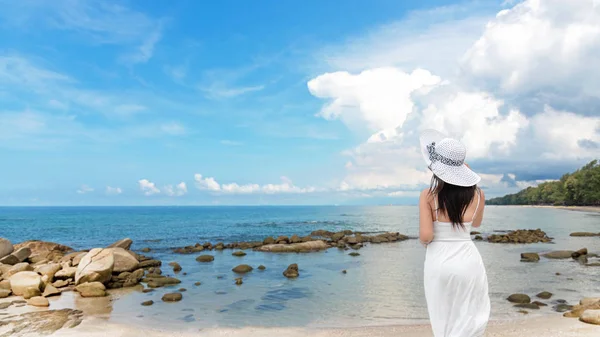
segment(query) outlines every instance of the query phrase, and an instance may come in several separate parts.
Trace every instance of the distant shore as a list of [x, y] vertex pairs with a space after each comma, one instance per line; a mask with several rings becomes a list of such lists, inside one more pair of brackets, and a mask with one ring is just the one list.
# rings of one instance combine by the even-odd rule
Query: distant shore
[[565, 210], [573, 211], [586, 212], [600, 213], [600, 206], [549, 206], [539, 205], [536, 205], [532, 206], [527, 206], [525, 207], [544, 208], [551, 208]]

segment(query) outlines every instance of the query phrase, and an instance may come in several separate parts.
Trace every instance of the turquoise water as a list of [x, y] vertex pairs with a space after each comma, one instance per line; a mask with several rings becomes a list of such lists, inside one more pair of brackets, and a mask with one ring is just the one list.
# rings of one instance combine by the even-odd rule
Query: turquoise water
[[[173, 274], [167, 264], [172, 261], [179, 261], [187, 275], [175, 275], [183, 282], [175, 288], [165, 288], [146, 294], [134, 290], [107, 304], [104, 312], [110, 321], [175, 329], [191, 329], [220, 326], [354, 326], [399, 324], [426, 321], [427, 315], [422, 284], [423, 248], [416, 240], [368, 246], [360, 250], [360, 256], [352, 257], [346, 252], [335, 249], [311, 254], [276, 254], [247, 251], [248, 255], [241, 258], [231, 256], [231, 251], [211, 252], [215, 257], [214, 263], [200, 264], [194, 260], [197, 255], [171, 255], [171, 248], [205, 242], [261, 240], [268, 235], [305, 235], [316, 229], [371, 231], [396, 231], [415, 237], [418, 232], [418, 209], [411, 206], [351, 207], [333, 207], [144, 207], [102, 208], [0, 208], [0, 235], [14, 242], [30, 239], [53, 241], [79, 249], [105, 246], [124, 237], [133, 238], [135, 251], [147, 246], [153, 249], [151, 255], [163, 261], [163, 272]], [[600, 252], [600, 238], [571, 238], [568, 233], [576, 231], [600, 231], [600, 214], [549, 209], [510, 207], [487, 207], [482, 231], [489, 234], [493, 231], [523, 228], [540, 228], [556, 239], [554, 244], [504, 245], [477, 242], [488, 272], [494, 319], [505, 319], [519, 314], [503, 299], [511, 293], [520, 292], [531, 294], [546, 290], [556, 294], [554, 298], [575, 302], [585, 296], [600, 296], [600, 268], [582, 266], [570, 260], [558, 261], [543, 260], [536, 264], [520, 263], [520, 252], [543, 252], [552, 250], [588, 248], [592, 252]], [[244, 276], [244, 285], [236, 286], [231, 268], [242, 263], [267, 266], [265, 271], [256, 270]], [[176, 290], [181, 287], [187, 288], [182, 302], [170, 304], [160, 302], [163, 293]], [[291, 281], [283, 277], [282, 272], [290, 263], [299, 263], [300, 277]], [[140, 302], [151, 299], [156, 303], [150, 307], [141, 307]], [[551, 309], [545, 308], [533, 314], [549, 314]]]

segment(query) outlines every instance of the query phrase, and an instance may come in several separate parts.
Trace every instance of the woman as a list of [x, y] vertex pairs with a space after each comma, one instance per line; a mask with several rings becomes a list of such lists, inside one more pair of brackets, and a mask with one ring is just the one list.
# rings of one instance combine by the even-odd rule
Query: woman
[[470, 236], [471, 227], [480, 227], [483, 217], [485, 197], [483, 192], [476, 186], [480, 179], [464, 162], [466, 150], [463, 144], [434, 130], [426, 130], [421, 135], [421, 148], [429, 169], [433, 172], [431, 187], [421, 193], [419, 205], [420, 211], [420, 239], [427, 249], [424, 270], [424, 286], [430, 320], [435, 337], [470, 337], [483, 336], [489, 319], [490, 311], [487, 276], [482, 259]]

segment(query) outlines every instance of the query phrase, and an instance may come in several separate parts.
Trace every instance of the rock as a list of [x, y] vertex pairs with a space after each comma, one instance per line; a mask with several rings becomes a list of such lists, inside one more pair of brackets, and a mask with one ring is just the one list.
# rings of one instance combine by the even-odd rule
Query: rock
[[162, 301], [167, 302], [177, 302], [182, 300], [182, 294], [180, 293], [168, 293], [164, 295], [163, 294]]
[[545, 291], [539, 293], [535, 296], [541, 299], [546, 299], [544, 300], [550, 299], [553, 295], [552, 293]]
[[289, 239], [289, 243], [301, 243], [302, 241], [302, 239], [297, 235], [296, 234], [292, 235]]
[[65, 280], [56, 280], [52, 285], [57, 288], [61, 288], [66, 286], [69, 285], [69, 281]]
[[599, 302], [600, 302], [600, 297], [595, 297], [597, 298], [585, 298], [581, 299], [579, 304], [582, 306], [588, 306], [593, 305]]
[[[68, 266], [75, 266], [80, 262], [81, 258], [87, 254], [87, 252], [72, 252], [63, 256], [59, 261], [60, 265], [67, 263]], [[76, 256], [77, 258], [76, 264], [74, 260], [75, 260]]]
[[154, 304], [154, 301], [150, 300], [146, 301], [145, 301], [140, 304], [143, 306], [150, 306]]
[[30, 249], [31, 253], [29, 259], [33, 264], [42, 260], [47, 260], [51, 262], [59, 262], [60, 260], [65, 254], [73, 251], [74, 250], [70, 247], [58, 244], [53, 242], [49, 242], [36, 240], [30, 240], [18, 244], [14, 246], [16, 251], [21, 248], [26, 248]]
[[30, 248], [26, 247], [21, 247], [13, 252], [11, 255], [15, 256], [18, 260], [20, 262], [24, 262], [31, 254], [32, 253]]
[[547, 253], [542, 255], [543, 256], [550, 259], [564, 259], [571, 258], [571, 257], [574, 252], [575, 251], [562, 250], [564, 251], [555, 251]]
[[571, 256], [574, 259], [576, 259], [583, 255], [587, 255], [588, 253], [588, 252], [587, 248], [582, 248], [572, 253]]
[[0, 238], [0, 259], [6, 256], [11, 254], [14, 250], [14, 248], [11, 242], [8, 240], [4, 238]]
[[507, 299], [509, 302], [521, 304], [528, 303], [532, 302], [529, 296], [525, 294], [511, 294]]
[[483, 241], [483, 237], [480, 235], [476, 235], [474, 239], [477, 241]]
[[10, 282], [9, 280], [4, 280], [0, 281], [0, 289], [4, 289], [9, 290], [11, 289]]
[[481, 233], [477, 231], [472, 231], [471, 230], [470, 235], [481, 235]]
[[580, 255], [575, 258], [574, 259], [581, 264], [584, 265], [588, 264], [588, 260], [587, 255]]
[[537, 243], [542, 242], [547, 243], [553, 240], [547, 236], [545, 232], [539, 229], [534, 230], [518, 230], [509, 232], [505, 234], [493, 234], [488, 237], [488, 241], [492, 243]]
[[[142, 247], [141, 252], [142, 252], [146, 253], [151, 252], [151, 248], [147, 247], [143, 248]], [[150, 302], [154, 303], [152, 301], [148, 301]]]
[[359, 256], [361, 255], [357, 252], [352, 252], [347, 255], [349, 255], [354, 257]]
[[538, 262], [540, 259], [539, 255], [536, 253], [522, 253], [521, 256], [521, 262]]
[[539, 308], [540, 307], [536, 304], [532, 303], [520, 303], [522, 304], [518, 304], [514, 305], [514, 307], [528, 309], [538, 310]]
[[88, 282], [96, 282], [105, 283], [110, 281], [114, 265], [114, 261], [113, 250], [98, 248], [94, 248], [83, 257], [77, 268], [75, 279], [75, 283], [79, 285], [80, 284]]
[[139, 263], [138, 268], [143, 268], [160, 267], [162, 264], [162, 262], [157, 260], [146, 260]]
[[61, 280], [71, 279], [75, 278], [75, 276], [77, 272], [77, 267], [66, 267], [68, 268], [64, 268], [61, 270], [57, 271], [53, 278]]
[[337, 244], [337, 248], [340, 249], [344, 249], [346, 248], [346, 244], [342, 241], [339, 241]]
[[529, 314], [529, 312], [525, 310], [519, 310], [516, 312], [523, 314]]
[[268, 237], [264, 239], [263, 242], [264, 245], [275, 244], [276, 242], [274, 238], [272, 237]]
[[137, 269], [137, 270], [130, 274], [126, 276], [124, 280], [123, 287], [131, 287], [137, 285], [142, 279], [144, 275], [144, 270], [142, 269]]
[[591, 237], [600, 236], [600, 233], [582, 232], [575, 232], [570, 234], [571, 237]]
[[249, 272], [253, 270], [253, 267], [250, 266], [245, 264], [241, 264], [232, 269], [233, 272], [241, 274]]
[[595, 262], [593, 263], [589, 263], [585, 265], [588, 267], [600, 267], [600, 262]]
[[225, 247], [224, 243], [220, 242], [216, 244], [214, 248], [216, 250], [223, 250]]
[[107, 248], [121, 248], [127, 250], [129, 250], [133, 242], [132, 240], [128, 238], [124, 238], [124, 239], [118, 241], [108, 246]]
[[588, 310], [600, 310], [600, 301], [595, 301], [592, 299], [588, 299], [584, 301], [585, 305], [580, 304], [575, 306], [574, 306], [570, 309], [571, 311], [564, 314], [565, 317], [581, 317], [584, 312]]
[[560, 313], [569, 311], [569, 310], [573, 309], [573, 306], [566, 304], [562, 303], [554, 306], [553, 308], [555, 311]]
[[584, 311], [580, 318], [581, 321], [587, 323], [591, 324], [600, 325], [600, 310], [588, 310]]
[[326, 237], [328, 238], [334, 235], [336, 233], [324, 230], [317, 230], [312, 232], [311, 231], [311, 236], [318, 237]]
[[210, 255], [201, 255], [196, 258], [196, 261], [203, 263], [211, 262], [214, 261], [214, 256]]
[[174, 253], [181, 254], [191, 254], [203, 251], [205, 249], [204, 246], [198, 244], [194, 246], [187, 246], [182, 248], [178, 248], [173, 251]]
[[241, 257], [247, 255], [245, 252], [241, 251], [236, 251], [231, 254], [234, 256]]
[[74, 288], [78, 292], [79, 292], [82, 297], [102, 297], [106, 296], [106, 287], [100, 282], [94, 281], [96, 282], [88, 282], [80, 284]]
[[112, 252], [114, 260], [113, 271], [114, 273], [118, 273], [132, 271], [138, 268], [139, 263], [137, 259], [128, 251], [122, 248], [117, 247], [115, 248], [108, 248], [104, 250]]
[[347, 237], [346, 239], [346, 243], [351, 245], [356, 244], [359, 242], [356, 236], [354, 237]]
[[6, 289], [0, 289], [0, 299], [2, 298], [6, 298], [11, 295], [12, 292], [10, 290]]
[[263, 265], [259, 265], [257, 269], [260, 270], [264, 270], [267, 268]]
[[235, 280], [235, 284], [238, 285], [242, 285], [243, 283], [243, 281], [241, 277], [240, 278], [236, 278]]
[[18, 263], [13, 266], [5, 273], [3, 277], [5, 278], [9, 278], [13, 275], [19, 272], [26, 271], [33, 271], [33, 269], [28, 263], [23, 262], [19, 263]]
[[343, 232], [337, 232], [331, 236], [332, 241], [336, 242], [342, 240], [345, 236], [346, 234]]
[[143, 293], [148, 293], [156, 291], [154, 289], [150, 289], [146, 288], [147, 289], [143, 289], [142, 292]]
[[173, 271], [176, 273], [180, 272], [182, 269], [181, 265], [179, 263], [175, 262], [171, 262], [170, 261], [169, 266], [173, 267]]
[[49, 263], [51, 264], [47, 264], [39, 266], [34, 269], [37, 273], [43, 276], [47, 276], [50, 282], [53, 280], [55, 275], [61, 268], [60, 264], [56, 263]]
[[23, 271], [15, 274], [10, 277], [10, 283], [13, 294], [18, 296], [22, 296], [27, 288], [35, 288], [39, 290], [41, 286], [41, 277], [36, 273], [32, 271]]
[[265, 245], [257, 249], [258, 251], [265, 252], [273, 252], [277, 253], [292, 252], [303, 252], [318, 251], [328, 249], [329, 247], [324, 241], [320, 240], [316, 240], [314, 241], [306, 242], [290, 244], [277, 244]]
[[15, 256], [11, 254], [12, 255], [8, 255], [0, 259], [0, 264], [9, 265], [14, 265], [20, 262], [18, 258]]
[[44, 297], [49, 297], [62, 294], [61, 293], [61, 291], [56, 288], [53, 285], [47, 284], [42, 295]]
[[288, 266], [288, 267], [283, 273], [284, 276], [288, 278], [295, 278], [299, 276], [299, 272], [298, 265], [296, 264], [292, 264]]
[[33, 306], [40, 307], [48, 307], [49, 305], [49, 301], [45, 297], [37, 296], [29, 299], [28, 304]]
[[147, 282], [148, 287], [153, 288], [157, 288], [169, 285], [173, 285], [181, 283], [182, 282], [178, 279], [169, 277], [163, 277], [159, 278], [154, 278], [142, 279], [142, 281], [146, 280]]
[[177, 290], [180, 292], [185, 292], [188, 290], [185, 288], [181, 288]]
[[39, 287], [29, 287], [25, 289], [22, 295], [24, 299], [29, 299], [33, 297], [41, 296], [41, 293]]
[[543, 307], [548, 306], [547, 304], [539, 301], [535, 301], [531, 303], [534, 304], [538, 306], [539, 307]]
[[201, 282], [195, 282], [194, 285], [196, 286], [200, 286], [201, 284]]

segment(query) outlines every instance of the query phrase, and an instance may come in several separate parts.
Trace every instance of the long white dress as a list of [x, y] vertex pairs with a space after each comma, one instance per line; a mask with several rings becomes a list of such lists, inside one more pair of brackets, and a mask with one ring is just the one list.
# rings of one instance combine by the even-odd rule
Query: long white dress
[[[478, 250], [472, 241], [470, 234], [472, 222], [464, 223], [464, 230], [460, 228], [453, 228], [451, 223], [437, 221], [437, 199], [435, 203], [434, 239], [427, 247], [424, 269], [424, 287], [432, 329], [435, 337], [476, 337], [483, 336], [490, 316], [490, 301], [488, 293], [488, 282], [485, 267]], [[479, 204], [479, 197], [478, 202], [475, 212], [476, 214]]]

